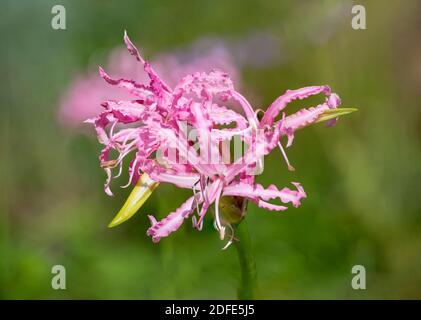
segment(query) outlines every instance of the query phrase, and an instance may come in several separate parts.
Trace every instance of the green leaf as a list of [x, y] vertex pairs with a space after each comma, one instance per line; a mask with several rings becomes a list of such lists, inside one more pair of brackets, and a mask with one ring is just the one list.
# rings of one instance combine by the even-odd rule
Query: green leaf
[[320, 115], [316, 121], [316, 123], [330, 120], [344, 115], [352, 113], [358, 110], [359, 109], [353, 108], [338, 108], [334, 109], [329, 109], [325, 111], [324, 112], [324, 113]]
[[160, 183], [153, 181], [145, 172], [139, 179], [136, 185], [130, 194], [123, 206], [108, 226], [110, 228], [114, 227], [126, 221], [132, 217], [140, 208], [149, 197], [158, 185]]

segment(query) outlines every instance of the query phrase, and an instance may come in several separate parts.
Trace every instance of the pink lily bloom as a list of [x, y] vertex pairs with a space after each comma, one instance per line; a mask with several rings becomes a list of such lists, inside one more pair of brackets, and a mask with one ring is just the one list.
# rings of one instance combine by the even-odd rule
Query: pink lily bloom
[[[238, 92], [227, 74], [217, 70], [206, 73], [197, 72], [186, 76], [175, 86], [170, 87], [141, 55], [125, 33], [124, 40], [129, 51], [143, 67], [149, 78], [149, 83], [143, 84], [130, 79], [110, 77], [103, 69], [99, 69], [101, 77], [109, 84], [125, 89], [134, 96], [133, 100], [115, 101], [109, 100], [102, 104], [105, 110], [96, 117], [86, 121], [94, 124], [100, 142], [105, 146], [100, 155], [100, 162], [108, 176], [104, 191], [111, 196], [110, 185], [113, 167], [117, 169], [117, 176], [121, 175], [123, 159], [131, 154], [128, 186], [135, 183], [137, 190], [152, 190], [159, 183], [169, 183], [178, 187], [192, 190], [192, 195], [176, 210], [160, 221], [149, 215], [152, 226], [146, 231], [155, 243], [177, 230], [187, 218], [191, 217], [195, 228], [200, 230], [208, 209], [214, 204], [214, 224], [223, 240], [227, 226], [231, 232], [227, 246], [234, 240], [233, 228], [220, 211], [219, 206], [221, 197], [238, 197], [250, 200], [260, 207], [270, 210], [281, 211], [288, 209], [287, 204], [298, 207], [306, 194], [299, 183], [293, 182], [294, 190], [286, 187], [280, 189], [273, 185], [266, 188], [254, 182], [255, 175], [261, 171], [264, 157], [275, 148], [279, 147], [290, 170], [293, 170], [280, 143], [282, 137], [288, 137], [287, 147], [292, 144], [296, 130], [316, 122], [340, 105], [340, 98], [326, 86], [314, 86], [288, 91], [271, 104], [260, 121], [247, 99]], [[283, 111], [287, 104], [296, 99], [302, 99], [322, 93], [326, 96], [325, 102], [317, 106], [299, 111], [287, 116]], [[246, 151], [235, 159], [231, 159], [226, 143], [238, 137], [246, 146]], [[119, 156], [114, 159], [110, 159], [110, 150], [118, 151]], [[336, 120], [336, 112], [328, 117], [332, 125]], [[238, 112], [226, 106], [236, 104]], [[127, 219], [117, 219], [112, 225], [116, 225]], [[276, 199], [280, 200], [278, 204], [268, 202]], [[280, 120], [275, 119], [282, 112]]]

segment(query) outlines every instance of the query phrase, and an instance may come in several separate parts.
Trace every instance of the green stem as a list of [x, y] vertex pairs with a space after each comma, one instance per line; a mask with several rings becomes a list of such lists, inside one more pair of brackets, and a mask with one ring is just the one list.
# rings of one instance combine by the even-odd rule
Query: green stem
[[252, 252], [252, 248], [250, 236], [248, 231], [248, 227], [245, 220], [244, 220], [235, 226], [235, 234], [239, 241], [235, 241], [235, 245], [237, 249], [241, 270], [241, 280], [240, 285], [238, 289], [238, 299], [244, 299], [249, 300], [255, 298], [256, 281], [257, 275], [255, 262], [254, 257]]

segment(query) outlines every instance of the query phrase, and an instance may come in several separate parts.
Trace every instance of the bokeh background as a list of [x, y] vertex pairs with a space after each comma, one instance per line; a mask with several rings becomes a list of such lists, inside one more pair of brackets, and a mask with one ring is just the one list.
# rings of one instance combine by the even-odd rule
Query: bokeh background
[[[117, 228], [108, 229], [107, 225], [131, 190], [117, 188], [126, 182], [127, 175], [112, 185], [115, 197], [109, 198], [103, 192], [104, 173], [98, 166], [99, 146], [92, 128], [68, 126], [60, 120], [59, 111], [63, 98], [76, 77], [96, 70], [97, 65], [106, 64], [110, 51], [122, 46], [123, 29], [127, 29], [132, 39], [151, 61], [160, 53], [190, 47], [201, 39], [217, 39], [227, 47], [238, 68], [242, 91], [257, 108], [264, 108], [286, 89], [328, 83], [342, 98], [344, 107], [359, 107], [359, 112], [343, 118], [333, 129], [317, 124], [299, 133], [288, 154], [297, 171], [288, 173], [279, 153], [274, 152], [265, 160], [265, 173], [257, 179], [262, 184], [288, 185], [290, 181], [300, 181], [309, 195], [301, 207], [281, 213], [267, 212], [250, 204], [248, 219], [257, 264], [259, 285], [258, 298], [275, 299], [312, 299], [421, 298], [421, 38], [421, 1], [357, 1], [367, 9], [367, 30], [352, 30], [351, 23], [353, 1], [322, 0], [318, 1], [142, 1], [53, 1], [1, 1], [0, 19], [1, 51], [0, 68], [1, 118], [0, 297], [9, 299], [120, 298], [144, 299], [235, 298], [239, 274], [235, 248], [224, 251], [210, 219], [206, 220], [203, 232], [195, 232], [188, 221], [179, 231], [155, 245], [145, 234], [149, 225], [145, 212], [162, 217], [179, 206], [188, 195], [187, 191], [161, 185], [135, 217]], [[367, 290], [358, 292], [351, 288], [351, 267], [358, 264], [367, 269]], [[61, 31], [51, 29], [51, 9], [57, 3], [66, 7], [67, 30]], [[67, 273], [66, 290], [52, 290], [51, 285], [51, 267], [57, 264], [65, 265]], [[319, 97], [292, 104], [291, 109], [316, 103]]]

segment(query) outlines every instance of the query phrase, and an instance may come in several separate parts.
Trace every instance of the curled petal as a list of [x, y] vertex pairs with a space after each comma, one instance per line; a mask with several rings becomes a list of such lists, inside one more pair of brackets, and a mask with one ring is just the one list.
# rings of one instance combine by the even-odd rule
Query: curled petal
[[154, 217], [150, 215], [148, 216], [150, 220], [152, 225], [147, 231], [147, 235], [152, 236], [152, 241], [156, 243], [160, 241], [161, 238], [167, 236], [178, 229], [184, 221], [184, 219], [188, 218], [194, 209], [194, 196], [192, 196], [175, 211], [171, 213], [165, 218], [158, 222]]
[[209, 111], [209, 117], [212, 122], [216, 125], [228, 125], [232, 123], [236, 123], [236, 127], [239, 129], [243, 129], [247, 128], [247, 121], [243, 116], [232, 110], [225, 107], [216, 105], [214, 104]]
[[102, 106], [107, 109], [108, 112], [113, 115], [115, 119], [122, 123], [129, 123], [139, 121], [145, 113], [146, 107], [142, 104], [140, 100], [128, 101], [113, 101], [109, 100], [102, 103]]
[[[278, 198], [284, 203], [292, 203], [294, 207], [299, 207], [301, 199], [306, 197], [304, 190], [299, 183], [293, 182], [292, 183], [298, 190], [292, 190], [286, 187], [278, 191], [277, 186], [271, 185], [266, 189], [261, 185], [257, 184], [253, 186], [248, 184], [240, 183], [226, 187], [223, 192], [223, 196], [238, 196], [247, 198], [251, 199], [255, 201], [259, 198], [264, 201], [269, 201], [267, 200]], [[265, 203], [261, 202], [261, 205], [265, 205]]]
[[106, 181], [104, 185], [104, 189], [105, 193], [109, 196], [113, 196], [113, 194], [110, 188], [110, 184], [112, 179], [112, 172], [110, 168], [106, 168], [104, 169], [107, 175], [107, 177]]
[[185, 76], [178, 85], [174, 89], [175, 103], [181, 96], [193, 93], [198, 97], [202, 97], [202, 90], [205, 89], [209, 94], [214, 95], [218, 94], [222, 95], [226, 98], [234, 91], [234, 87], [232, 82], [227, 74], [218, 70], [214, 70], [208, 73], [202, 72], [198, 72]]
[[276, 99], [269, 107], [266, 112], [260, 124], [262, 126], [268, 125], [272, 125], [276, 117], [288, 104], [294, 100], [300, 99], [304, 99], [312, 95], [316, 95], [323, 92], [328, 96], [330, 95], [330, 90], [329, 86], [310, 86], [299, 89], [295, 90], [287, 90], [285, 94]]
[[168, 92], [172, 92], [168, 85], [165, 84], [165, 83], [158, 75], [149, 63], [143, 59], [138, 50], [131, 41], [128, 36], [126, 30], [124, 33], [124, 41], [128, 50], [131, 55], [135, 57], [138, 61], [142, 63], [145, 71], [151, 80], [151, 87], [154, 88], [155, 93], [159, 94], [163, 93], [160, 91], [164, 90]]
[[[200, 157], [202, 162], [205, 166], [218, 173], [225, 171], [225, 166], [222, 162], [219, 148], [219, 144], [214, 142], [211, 138], [212, 136], [212, 129], [213, 125], [209, 117], [207, 110], [201, 104], [197, 103], [192, 103], [191, 109], [193, 116], [194, 120], [193, 122], [195, 126], [199, 142], [200, 148]], [[203, 103], [206, 104], [206, 101]]]
[[102, 67], [99, 67], [99, 72], [101, 77], [108, 83], [112, 85], [114, 85], [127, 90], [132, 94], [137, 96], [141, 98], [146, 98], [152, 94], [152, 93], [148, 87], [142, 84], [140, 84], [133, 80], [123, 79], [124, 78], [115, 79], [111, 78], [104, 70]]
[[288, 207], [286, 206], [272, 204], [262, 200], [258, 200], [257, 202], [256, 200], [257, 205], [262, 208], [272, 211], [283, 211], [288, 209]]
[[150, 127], [156, 131], [160, 139], [160, 143], [166, 147], [164, 148], [173, 148], [177, 150], [183, 158], [187, 159], [188, 163], [192, 165], [200, 174], [204, 174], [207, 176], [211, 176], [215, 173], [206, 165], [202, 162], [198, 156], [196, 151], [190, 145], [185, 137], [184, 137], [177, 126], [176, 130], [172, 127], [167, 127], [163, 126], [159, 123], [150, 123]]
[[308, 109], [302, 109], [295, 113], [289, 116], [282, 120], [281, 131], [285, 131], [290, 130], [295, 131], [308, 125], [316, 121], [319, 116], [325, 112], [328, 108], [327, 104], [323, 104], [316, 107], [312, 107]]
[[250, 146], [244, 154], [244, 156], [238, 159], [230, 166], [225, 174], [225, 181], [230, 182], [239, 174], [244, 173], [252, 167], [261, 168], [261, 164], [260, 163], [263, 156], [269, 153], [274, 144], [269, 144], [267, 140], [267, 136], [262, 133], [262, 130], [257, 131], [253, 131], [249, 142]]
[[257, 129], [258, 125], [258, 120], [255, 111], [245, 97], [236, 91], [235, 91], [233, 92], [232, 93], [232, 98], [238, 102], [244, 111], [250, 126], [255, 129]]
[[97, 134], [97, 138], [99, 142], [103, 144], [107, 144], [109, 139], [105, 129], [108, 125], [113, 119], [113, 116], [108, 113], [110, 112], [102, 112], [100, 115], [95, 118], [93, 118], [85, 120], [85, 123], [90, 123], [94, 125]]
[[215, 202], [218, 197], [220, 197], [220, 195], [223, 189], [223, 184], [222, 180], [218, 179], [217, 179], [205, 188], [204, 189], [201, 185], [202, 190], [204, 190], [203, 195], [203, 201], [204, 203], [202, 207], [201, 211], [199, 215], [199, 219], [197, 223], [198, 227], [203, 221], [205, 215], [206, 215], [207, 211], [211, 204]]
[[157, 181], [162, 182], [170, 183], [176, 185], [177, 187], [190, 189], [199, 190], [201, 186], [197, 185], [197, 183], [200, 179], [199, 175], [195, 174], [180, 174], [160, 173], [156, 173], [152, 172], [151, 175], [152, 178]]
[[281, 135], [286, 135], [288, 138], [287, 148], [291, 145], [293, 140], [295, 131], [299, 129], [309, 125], [315, 122], [321, 114], [323, 114], [325, 110], [329, 109], [329, 106], [325, 103], [316, 107], [312, 107], [308, 109], [302, 109], [295, 113], [287, 117], [281, 121], [281, 125], [280, 129]]

